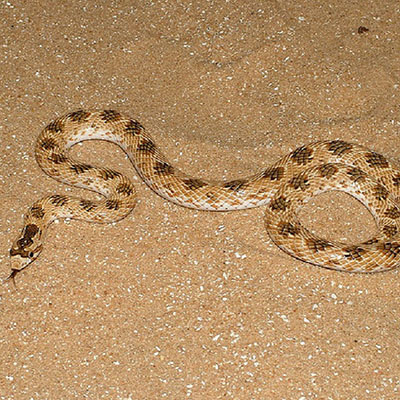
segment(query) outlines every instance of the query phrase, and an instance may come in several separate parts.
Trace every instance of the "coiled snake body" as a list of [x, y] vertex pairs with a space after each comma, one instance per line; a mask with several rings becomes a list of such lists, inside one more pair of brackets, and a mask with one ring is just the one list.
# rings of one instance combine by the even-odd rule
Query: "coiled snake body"
[[[99, 139], [116, 143], [126, 152], [139, 175], [151, 189], [164, 198], [179, 205], [200, 210], [226, 211], [265, 206], [265, 226], [272, 240], [281, 248], [293, 256], [310, 263], [337, 270], [360, 272], [374, 272], [392, 269], [398, 265], [400, 257], [400, 208], [397, 201], [400, 197], [400, 172], [384, 157], [363, 147], [339, 140], [316, 142], [299, 148], [253, 176], [223, 183], [212, 183], [190, 177], [175, 169], [164, 156], [140, 123], [113, 110], [91, 111], [80, 110], [68, 114], [53, 121], [41, 132], [36, 145], [36, 159], [43, 171], [57, 180], [102, 194], [105, 199], [97, 201], [63, 195], [52, 195], [35, 202], [26, 214], [22, 231], [10, 250], [11, 266], [11, 278], [37, 258], [43, 247], [43, 241], [48, 225], [57, 218], [74, 218], [92, 222], [108, 223], [122, 219], [134, 208], [136, 197], [134, 186], [126, 176], [107, 168], [97, 167], [73, 160], [68, 153], [71, 146], [84, 140]], [[296, 213], [300, 206], [312, 196], [331, 190], [344, 191], [361, 201], [372, 213], [377, 223], [378, 233], [371, 239], [357, 245], [347, 245], [322, 239], [309, 232], [300, 222]]]

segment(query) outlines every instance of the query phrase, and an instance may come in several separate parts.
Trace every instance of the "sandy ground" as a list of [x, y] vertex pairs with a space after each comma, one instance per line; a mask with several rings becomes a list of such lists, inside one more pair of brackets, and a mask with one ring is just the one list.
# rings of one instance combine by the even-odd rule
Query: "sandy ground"
[[[0, 399], [297, 399], [396, 399], [400, 394], [400, 282], [399, 271], [370, 275], [347, 274], [311, 266], [290, 257], [273, 245], [263, 227], [263, 209], [226, 213], [208, 213], [180, 208], [158, 197], [138, 179], [124, 154], [112, 144], [98, 142], [81, 145], [74, 151], [80, 158], [115, 168], [133, 177], [140, 200], [132, 215], [117, 224], [103, 226], [74, 221], [53, 224], [41, 257], [16, 278], [17, 290], [10, 281], [0, 286]], [[58, 183], [43, 174], [35, 162], [33, 150], [38, 132], [55, 117], [80, 108], [113, 108], [140, 119], [176, 167], [200, 178], [233, 179], [256, 172], [298, 146], [315, 140], [340, 138], [365, 145], [391, 158], [399, 159], [400, 9], [398, 1], [200, 1], [196, 2], [106, 1], [8, 1], [0, 2], [1, 49], [0, 154], [0, 273], [4, 278], [9, 273], [8, 249], [22, 226], [22, 216], [33, 201], [49, 193], [85, 193]], [[302, 212], [304, 222], [325, 237], [355, 242], [374, 233], [372, 217], [360, 204], [343, 194], [320, 196]]]

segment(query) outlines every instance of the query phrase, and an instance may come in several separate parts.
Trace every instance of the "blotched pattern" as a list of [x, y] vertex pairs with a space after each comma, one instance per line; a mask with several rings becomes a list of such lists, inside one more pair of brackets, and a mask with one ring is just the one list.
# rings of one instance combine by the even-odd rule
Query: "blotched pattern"
[[[179, 205], [200, 210], [227, 211], [266, 206], [265, 224], [269, 234], [276, 244], [291, 255], [307, 262], [332, 269], [359, 272], [374, 272], [392, 269], [398, 265], [400, 249], [400, 209], [398, 203], [400, 188], [400, 172], [383, 156], [360, 146], [339, 140], [318, 142], [300, 147], [277, 162], [251, 177], [216, 184], [190, 177], [175, 169], [164, 156], [140, 123], [113, 110], [93, 111], [79, 110], [57, 119], [49, 124], [40, 134], [36, 148], [36, 159], [43, 171], [57, 180], [102, 194], [105, 199], [97, 201], [63, 195], [52, 195], [35, 202], [26, 214], [23, 231], [10, 250], [12, 276], [35, 260], [43, 248], [43, 238], [49, 224], [57, 218], [74, 218], [92, 222], [108, 223], [123, 218], [135, 207], [136, 196], [134, 187], [128, 178], [120, 173], [104, 167], [97, 167], [73, 160], [69, 154], [70, 147], [83, 140], [98, 139], [115, 142], [126, 152], [139, 175], [151, 189], [164, 198]], [[310, 233], [300, 222], [297, 216], [298, 208], [313, 195], [332, 190], [340, 190], [348, 193], [362, 202], [374, 216], [378, 227], [378, 234], [366, 242], [350, 246], [321, 239]]]

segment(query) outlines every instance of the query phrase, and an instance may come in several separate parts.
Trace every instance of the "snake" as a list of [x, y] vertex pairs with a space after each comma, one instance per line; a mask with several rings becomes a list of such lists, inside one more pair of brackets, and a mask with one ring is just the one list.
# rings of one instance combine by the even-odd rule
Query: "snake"
[[[61, 182], [98, 193], [102, 196], [100, 200], [91, 200], [79, 197], [55, 194], [43, 198], [35, 202], [24, 215], [23, 228], [10, 249], [11, 278], [32, 263], [41, 253], [48, 228], [53, 221], [66, 218], [83, 220], [94, 223], [111, 223], [126, 217], [136, 205], [137, 199], [134, 185], [124, 174], [102, 166], [95, 166], [73, 159], [69, 153], [72, 146], [86, 140], [104, 140], [118, 145], [126, 154], [140, 177], [156, 194], [180, 206], [207, 211], [230, 211], [265, 206], [264, 224], [271, 240], [280, 248], [290, 255], [305, 262], [330, 269], [341, 271], [369, 273], [390, 270], [400, 263], [400, 171], [385, 157], [363, 146], [340, 140], [326, 140], [303, 145], [250, 177], [221, 182], [194, 178], [182, 172], [170, 163], [140, 122], [113, 110], [77, 110], [54, 120], [43, 129], [38, 137], [35, 152], [37, 163], [46, 174]], [[322, 238], [309, 231], [301, 222], [298, 210], [314, 196], [329, 191], [339, 191], [347, 193], [361, 202], [372, 214], [376, 223], [376, 233], [372, 238], [357, 244], [340, 243]]]

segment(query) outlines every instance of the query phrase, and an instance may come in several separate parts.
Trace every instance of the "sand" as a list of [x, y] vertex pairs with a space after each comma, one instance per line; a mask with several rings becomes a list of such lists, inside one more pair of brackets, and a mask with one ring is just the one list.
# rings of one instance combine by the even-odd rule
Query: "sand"
[[[82, 160], [112, 167], [132, 177], [140, 200], [134, 212], [123, 221], [106, 226], [63, 220], [51, 227], [41, 258], [16, 277], [16, 290], [10, 281], [0, 286], [0, 399], [303, 399], [397, 399], [400, 391], [400, 280], [399, 271], [370, 275], [342, 273], [312, 266], [292, 258], [272, 244], [263, 226], [263, 209], [226, 213], [209, 213], [180, 208], [155, 195], [137, 176], [123, 153], [113, 144], [97, 142], [78, 146], [73, 152]], [[342, 139], [365, 145], [389, 158], [400, 159], [400, 122], [400, 9], [397, 1], [207, 1], [192, 2], [72, 1], [67, 2], [10, 0], [1, 2], [0, 199], [0, 261], [2, 278], [9, 274], [8, 250], [22, 225], [22, 216], [35, 199], [54, 193], [88, 194], [66, 186], [44, 175], [34, 160], [34, 144], [39, 131], [54, 118], [80, 108], [113, 108], [139, 119], [175, 166], [199, 178], [233, 179], [252, 174], [302, 144], [322, 139]], [[327, 194], [316, 198], [302, 213], [304, 223], [327, 238], [355, 242], [371, 236], [376, 228], [367, 209], [344, 194]]]

